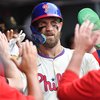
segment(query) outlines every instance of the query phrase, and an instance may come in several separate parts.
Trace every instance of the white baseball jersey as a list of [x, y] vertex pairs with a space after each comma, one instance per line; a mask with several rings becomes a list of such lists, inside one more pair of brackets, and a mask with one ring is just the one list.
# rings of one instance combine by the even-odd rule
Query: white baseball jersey
[[[56, 89], [57, 91], [58, 81], [59, 81], [61, 77], [63, 72], [65, 71], [70, 60], [72, 56], [73, 50], [68, 49], [64, 48], [62, 52], [57, 56], [55, 58], [51, 58], [46, 56], [44, 56], [41, 54], [38, 55], [38, 73], [40, 84], [41, 87], [44, 95], [44, 100], [58, 100], [57, 98]], [[83, 58], [82, 65], [81, 63], [80, 77], [81, 77], [89, 71], [93, 69], [99, 69], [99, 65], [95, 58], [94, 58], [92, 54], [90, 54], [86, 53]]]

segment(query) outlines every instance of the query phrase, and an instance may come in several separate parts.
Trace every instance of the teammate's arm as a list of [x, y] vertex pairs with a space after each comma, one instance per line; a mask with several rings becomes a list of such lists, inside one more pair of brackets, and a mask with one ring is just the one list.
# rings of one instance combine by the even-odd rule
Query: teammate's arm
[[36, 45], [35, 47], [31, 41], [30, 43], [27, 39], [24, 43], [23, 41], [22, 48], [22, 61], [19, 67], [19, 69], [25, 73], [27, 78], [28, 86], [28, 94], [30, 95], [34, 95], [35, 100], [39, 100], [43, 99], [43, 95], [41, 90], [38, 78], [37, 63], [37, 52]]
[[[82, 92], [79, 92], [83, 89], [81, 88], [86, 86], [87, 86], [85, 83], [84, 78], [82, 82], [80, 80], [78, 76], [79, 76], [80, 68], [83, 57], [85, 53], [86, 52], [90, 51], [90, 50], [94, 45], [97, 39], [98, 35], [99, 34], [92, 34], [93, 24], [92, 25], [89, 21], [85, 21], [79, 28], [79, 25], [76, 25], [75, 32], [75, 51], [74, 51], [70, 62], [69, 63], [67, 68], [63, 76], [62, 77], [61, 81], [59, 82], [58, 91], [58, 96], [61, 100], [64, 96], [64, 100], [65, 98], [69, 99], [68, 98], [73, 98], [69, 100], [75, 99], [82, 99], [77, 97], [80, 97], [78, 93], [82, 93], [80, 94], [83, 95]], [[66, 74], [70, 76], [68, 77], [71, 79], [66, 79]], [[76, 98], [74, 96], [72, 97], [71, 94], [76, 94]], [[84, 88], [85, 90], [86, 91], [91, 92], [87, 90], [90, 88]], [[82, 85], [84, 84], [86, 85], [84, 86]], [[90, 86], [92, 85], [88, 85], [88, 87], [89, 86]], [[81, 83], [83, 82], [83, 84]]]
[[9, 50], [8, 41], [6, 37], [3, 33], [0, 33], [0, 55], [6, 59], [4, 65], [5, 63], [5, 69], [4, 67], [5, 75], [8, 80], [9, 85], [16, 88], [21, 91], [23, 89], [24, 85], [22, 84], [24, 84], [22, 78], [22, 73], [21, 72], [16, 66], [13, 62], [12, 60], [11, 62]]

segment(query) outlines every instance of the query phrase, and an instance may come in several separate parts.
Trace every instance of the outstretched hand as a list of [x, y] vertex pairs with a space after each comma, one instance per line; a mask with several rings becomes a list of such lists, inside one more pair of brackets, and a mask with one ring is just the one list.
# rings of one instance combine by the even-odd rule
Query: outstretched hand
[[20, 64], [14, 59], [12, 59], [19, 68], [20, 70], [26, 74], [27, 74], [31, 73], [29, 74], [36, 73], [37, 75], [37, 50], [35, 45], [33, 45], [33, 43], [28, 41], [27, 39], [25, 42], [22, 42], [21, 47], [20, 47], [22, 51], [21, 59], [21, 63]]
[[33, 45], [33, 43], [28, 41], [27, 39], [24, 43], [23, 41], [22, 48], [22, 61], [19, 68], [22, 69], [20, 70], [26, 73], [32, 73], [30, 72], [34, 73], [33, 72], [37, 73], [37, 50], [35, 45]]
[[92, 22], [91, 24], [90, 21], [86, 20], [88, 21], [85, 21], [80, 27], [79, 24], [76, 25], [75, 30], [75, 41], [74, 39], [75, 45], [75, 49], [80, 51], [87, 52], [92, 49], [93, 45], [94, 46], [99, 35], [98, 33], [92, 34], [95, 32], [92, 31], [94, 26]]
[[19, 33], [15, 32], [12, 28], [10, 31], [9, 29], [6, 33], [6, 36], [8, 41], [12, 39], [13, 38], [17, 38], [18, 34]]

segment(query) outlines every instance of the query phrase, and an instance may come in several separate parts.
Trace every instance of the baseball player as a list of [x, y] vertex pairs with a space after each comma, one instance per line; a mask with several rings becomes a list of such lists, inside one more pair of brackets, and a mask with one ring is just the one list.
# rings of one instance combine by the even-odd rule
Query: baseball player
[[[38, 70], [38, 76], [40, 84], [41, 87], [44, 95], [44, 100], [58, 100], [56, 92], [57, 90], [58, 85], [58, 81], [61, 79], [62, 73], [64, 73], [65, 70], [72, 56], [73, 52], [73, 50], [71, 50], [62, 46], [60, 40], [61, 35], [61, 31], [63, 24], [63, 19], [60, 10], [55, 4], [48, 2], [44, 2], [39, 4], [33, 9], [32, 14], [32, 19], [31, 26], [33, 42], [37, 45], [38, 53], [38, 60], [37, 64]], [[83, 58], [82, 62], [79, 76], [81, 77], [87, 73], [89, 71], [93, 69], [98, 69], [99, 67], [99, 65], [95, 58], [94, 59], [93, 55], [86, 53]]]

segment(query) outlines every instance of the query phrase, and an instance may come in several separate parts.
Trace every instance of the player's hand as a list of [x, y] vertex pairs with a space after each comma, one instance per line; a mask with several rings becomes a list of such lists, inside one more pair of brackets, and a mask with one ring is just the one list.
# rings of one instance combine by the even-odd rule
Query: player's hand
[[18, 34], [18, 33], [13, 30], [12, 28], [10, 31], [9, 29], [6, 33], [6, 36], [8, 40], [8, 41], [13, 38], [17, 38]]
[[36, 73], [37, 75], [37, 50], [35, 45], [33, 45], [33, 43], [28, 41], [27, 39], [26, 41], [22, 43], [22, 59], [21, 63], [19, 67], [20, 70], [27, 74], [30, 73]]
[[75, 30], [75, 38], [74, 43], [75, 41], [75, 49], [80, 51], [87, 52], [92, 49], [93, 45], [94, 46], [97, 39], [99, 35], [98, 33], [93, 34], [93, 30], [92, 32], [94, 26], [92, 22], [91, 24], [90, 21], [86, 20], [88, 21], [85, 21], [80, 27], [79, 24], [76, 25]]

